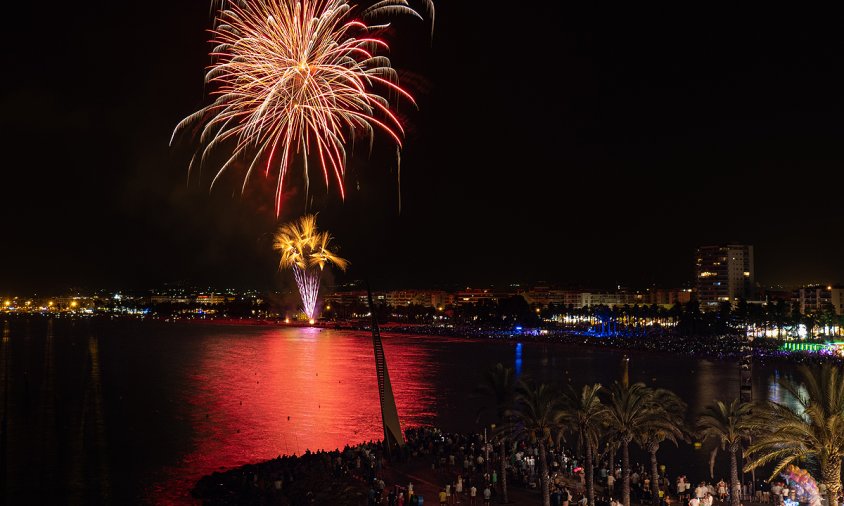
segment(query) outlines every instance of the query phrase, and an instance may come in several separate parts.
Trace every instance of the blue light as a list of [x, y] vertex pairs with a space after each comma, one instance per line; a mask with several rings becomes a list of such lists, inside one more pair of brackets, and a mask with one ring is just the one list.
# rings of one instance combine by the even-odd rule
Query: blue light
[[[516, 326], [515, 329], [516, 331], [521, 332], [523, 328], [522, 326]], [[520, 344], [517, 346], [521, 346]]]

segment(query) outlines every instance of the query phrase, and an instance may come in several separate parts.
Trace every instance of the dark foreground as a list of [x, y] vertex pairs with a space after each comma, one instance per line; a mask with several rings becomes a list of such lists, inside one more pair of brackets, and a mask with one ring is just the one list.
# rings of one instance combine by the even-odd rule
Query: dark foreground
[[[190, 494], [207, 505], [256, 505], [271, 504], [294, 505], [324, 504], [329, 505], [378, 505], [399, 506], [440, 504], [440, 492], [446, 492], [446, 504], [482, 505], [504, 502], [502, 483], [499, 474], [501, 467], [500, 445], [485, 445], [481, 434], [450, 434], [429, 428], [407, 430], [406, 445], [389, 459], [381, 443], [368, 443], [329, 452], [306, 452], [303, 456], [281, 457], [258, 464], [245, 466], [203, 477]], [[510, 445], [506, 456], [508, 501], [513, 504], [541, 504], [537, 448], [521, 442]], [[548, 456], [552, 505], [577, 504], [584, 496], [583, 472], [570, 449], [564, 447], [549, 450]], [[607, 486], [608, 460], [595, 466], [596, 506], [608, 506], [620, 496], [620, 479], [613, 489]], [[634, 478], [631, 489], [632, 503], [652, 505], [648, 489], [642, 486], [649, 478], [644, 467], [636, 463], [633, 467]], [[661, 487], [668, 490], [666, 498], [659, 503], [663, 506], [686, 504], [688, 497], [678, 498], [675, 483], [677, 476], [666, 476]], [[748, 483], [741, 500], [744, 506], [777, 502], [767, 494], [753, 493], [753, 486]], [[729, 497], [722, 500], [713, 496], [713, 504], [720, 506], [729, 504]]]
[[[500, 485], [497, 474], [500, 464], [497, 452], [491, 451], [487, 460], [482, 435], [445, 434], [435, 429], [407, 430], [407, 444], [388, 458], [382, 443], [368, 443], [333, 451], [307, 452], [301, 456], [285, 456], [258, 464], [245, 466], [203, 477], [191, 492], [192, 496], [209, 505], [271, 504], [296, 505], [314, 504], [355, 505], [388, 504], [394, 505], [437, 504], [439, 492], [449, 486], [449, 494], [455, 496], [448, 502], [472, 504], [472, 486], [476, 505], [484, 504], [485, 491], [491, 500], [500, 499]], [[530, 468], [517, 465], [511, 468], [511, 502], [523, 503], [539, 497], [538, 489], [531, 488], [536, 476], [530, 476]]]

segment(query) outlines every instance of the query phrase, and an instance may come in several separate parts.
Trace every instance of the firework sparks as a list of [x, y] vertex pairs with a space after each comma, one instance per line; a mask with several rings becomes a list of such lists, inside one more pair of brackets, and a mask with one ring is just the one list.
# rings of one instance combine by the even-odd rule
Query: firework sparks
[[274, 249], [281, 251], [280, 268], [291, 268], [301, 296], [304, 311], [309, 319], [313, 319], [319, 290], [321, 274], [325, 267], [332, 264], [344, 271], [348, 265], [348, 261], [336, 255], [330, 248], [332, 238], [328, 232], [318, 232], [315, 215], [305, 215], [297, 221], [285, 224], [279, 230], [275, 236]]
[[[386, 42], [374, 36], [373, 32], [387, 25], [370, 25], [363, 21], [380, 15], [411, 14], [421, 18], [405, 0], [381, 0], [360, 11], [359, 20], [348, 0], [230, 0], [223, 3], [212, 39], [216, 46], [211, 54], [213, 62], [205, 78], [215, 101], [181, 121], [173, 135], [189, 127], [197, 127], [200, 147], [190, 163], [201, 166], [216, 147], [231, 143], [233, 149], [216, 174], [211, 185], [240, 159], [247, 168], [243, 181], [243, 190], [252, 176], [261, 171], [267, 177], [277, 174], [275, 201], [276, 215], [280, 213], [285, 180], [294, 157], [302, 160], [305, 189], [309, 186], [308, 157], [316, 160], [327, 189], [336, 180], [341, 197], [345, 197], [346, 146], [361, 138], [368, 140], [371, 149], [376, 131], [382, 131], [400, 149], [404, 130], [387, 97], [402, 97], [415, 105], [412, 96], [398, 85], [398, 77], [389, 59], [379, 53], [388, 49]], [[433, 5], [427, 0], [425, 8], [433, 16]]]

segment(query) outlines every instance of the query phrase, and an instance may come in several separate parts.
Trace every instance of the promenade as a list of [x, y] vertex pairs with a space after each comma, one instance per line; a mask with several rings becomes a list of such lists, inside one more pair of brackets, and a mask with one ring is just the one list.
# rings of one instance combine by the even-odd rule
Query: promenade
[[[490, 504], [502, 504], [501, 479], [497, 474], [501, 466], [500, 456], [491, 447], [488, 462], [480, 434], [446, 434], [435, 429], [423, 428], [409, 431], [406, 447], [388, 459], [381, 444], [372, 442], [329, 452], [307, 452], [301, 456], [283, 457], [206, 476], [197, 483], [191, 495], [208, 505], [310, 504], [411, 506], [417, 504], [420, 496], [424, 505], [439, 505], [439, 492], [449, 490], [448, 504], [484, 506], [484, 490], [489, 488], [491, 496]], [[514, 445], [515, 452], [507, 454], [508, 503], [529, 505], [542, 503], [536, 448], [521, 442]], [[562, 493], [552, 497], [552, 505], [558, 505], [562, 496], [569, 495], [571, 506], [579, 506], [584, 490], [576, 460], [568, 448], [548, 450], [552, 492]], [[611, 506], [610, 499], [620, 500], [621, 480], [616, 483], [614, 496], [608, 493], [605, 480], [596, 468], [596, 506]], [[643, 494], [643, 485], [649, 477], [642, 469], [641, 479], [631, 486], [631, 504], [647, 506], [652, 503]], [[665, 506], [687, 506], [675, 494], [674, 477], [668, 476], [671, 484]], [[752, 501], [745, 495], [741, 506], [761, 506], [772, 503]], [[711, 506], [729, 506], [728, 502], [713, 496]], [[473, 484], [476, 488], [475, 500], [471, 498], [470, 490]]]

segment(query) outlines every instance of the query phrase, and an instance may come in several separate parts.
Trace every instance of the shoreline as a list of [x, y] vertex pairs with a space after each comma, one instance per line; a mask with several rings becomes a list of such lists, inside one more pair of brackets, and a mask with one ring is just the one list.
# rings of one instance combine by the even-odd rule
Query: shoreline
[[[746, 347], [750, 346], [753, 359], [763, 363], [770, 362], [793, 363], [820, 363], [828, 361], [843, 361], [842, 357], [805, 352], [784, 352], [779, 349], [782, 344], [791, 341], [774, 338], [758, 338], [749, 344], [737, 336], [705, 337], [669, 335], [654, 336], [599, 336], [572, 330], [557, 330], [544, 334], [517, 334], [511, 331], [496, 329], [480, 329], [435, 327], [421, 324], [406, 324], [388, 322], [383, 324], [379, 323], [379, 328], [383, 334], [454, 339], [461, 339], [474, 342], [499, 341], [557, 344], [601, 350], [616, 350], [624, 352], [642, 352], [699, 358], [720, 361], [737, 361], [747, 354]], [[357, 325], [348, 323], [326, 322], [311, 324], [304, 322], [285, 323], [279, 320], [237, 319], [179, 319], [168, 323], [185, 323], [193, 325], [259, 327], [282, 328], [310, 328], [360, 332], [370, 332], [370, 326], [366, 324]]]
[[[829, 361], [839, 362], [844, 361], [844, 357], [807, 351], [783, 351], [779, 348], [785, 343], [797, 341], [774, 338], [756, 338], [750, 343], [735, 335], [701, 337], [697, 336], [665, 335], [599, 336], [590, 333], [569, 329], [539, 330], [517, 333], [511, 330], [471, 327], [441, 327], [422, 324], [407, 324], [396, 322], [379, 323], [380, 330], [384, 334], [467, 340], [472, 342], [499, 341], [557, 344], [601, 350], [618, 350], [624, 352], [644, 352], [725, 361], [739, 360], [748, 355], [747, 346], [754, 361], [790, 363], [821, 363]], [[63, 320], [85, 319], [93, 321], [152, 322], [163, 324], [182, 324], [191, 326], [285, 328], [308, 328], [370, 333], [370, 324], [363, 322], [318, 322], [311, 324], [305, 321], [293, 321], [285, 323], [283, 319], [235, 318], [178, 318], [138, 317], [127, 315], [69, 315], [17, 314], [11, 316], [10, 320], [41, 319], [57, 318]], [[806, 340], [801, 342], [813, 343], [819, 340]]]

